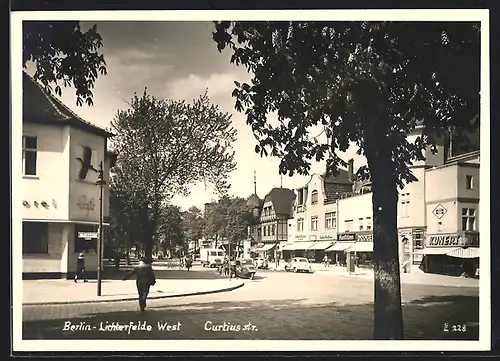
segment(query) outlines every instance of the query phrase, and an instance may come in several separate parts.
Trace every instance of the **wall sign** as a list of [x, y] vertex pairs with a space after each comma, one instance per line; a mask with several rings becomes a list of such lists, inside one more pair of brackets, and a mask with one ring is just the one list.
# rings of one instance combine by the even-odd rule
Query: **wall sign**
[[442, 219], [447, 212], [447, 209], [443, 206], [440, 204], [438, 204], [434, 210], [432, 212], [438, 219]]
[[344, 234], [338, 234], [337, 236], [337, 240], [340, 241], [355, 241], [356, 239], [356, 234], [352, 233], [346, 233]]
[[92, 197], [89, 201], [85, 195], [81, 195], [77, 200], [77, 202], [76, 204], [80, 209], [85, 211], [87, 216], [88, 214], [89, 216], [89, 212], [94, 210], [95, 209], [95, 205], [94, 200]]
[[460, 247], [479, 246], [479, 234], [442, 234], [440, 235], [428, 235], [426, 238], [426, 247]]
[[333, 235], [327, 234], [321, 234], [320, 236], [319, 234], [319, 239], [322, 240], [334, 240], [337, 238]]

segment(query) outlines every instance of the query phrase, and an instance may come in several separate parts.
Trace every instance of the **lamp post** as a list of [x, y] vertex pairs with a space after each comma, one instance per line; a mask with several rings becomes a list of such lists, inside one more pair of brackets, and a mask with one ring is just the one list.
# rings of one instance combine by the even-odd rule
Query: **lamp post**
[[103, 247], [103, 230], [102, 232], [103, 224], [103, 187], [106, 183], [104, 179], [103, 166], [102, 160], [99, 165], [98, 175], [98, 179], [96, 183], [100, 187], [99, 210], [99, 240], [97, 256], [98, 260], [97, 269], [97, 296], [101, 296], [102, 292], [102, 269]]

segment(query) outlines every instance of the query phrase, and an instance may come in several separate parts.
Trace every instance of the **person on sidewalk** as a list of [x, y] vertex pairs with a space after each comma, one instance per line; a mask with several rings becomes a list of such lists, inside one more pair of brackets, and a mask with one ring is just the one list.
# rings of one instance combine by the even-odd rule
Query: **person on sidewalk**
[[156, 281], [155, 275], [151, 264], [151, 260], [144, 257], [142, 257], [138, 265], [123, 280], [126, 280], [135, 274], [136, 276], [136, 283], [138, 292], [139, 300], [139, 304], [141, 312], [145, 311], [147, 297], [149, 293], [150, 287], [155, 285]]
[[84, 282], [88, 282], [85, 271], [85, 263], [84, 254], [80, 253], [77, 259], [76, 266], [76, 271], [74, 277], [74, 282], [77, 283], [78, 278], [82, 278]]

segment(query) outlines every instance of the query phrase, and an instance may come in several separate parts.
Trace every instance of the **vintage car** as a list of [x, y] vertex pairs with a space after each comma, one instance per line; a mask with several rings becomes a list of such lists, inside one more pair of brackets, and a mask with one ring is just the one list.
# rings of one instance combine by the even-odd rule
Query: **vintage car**
[[258, 257], [254, 259], [254, 266], [258, 269], [267, 269], [269, 266], [268, 261], [263, 257]]
[[241, 278], [253, 279], [255, 275], [256, 271], [253, 261], [251, 258], [247, 258], [249, 259], [238, 259], [233, 262], [232, 261], [232, 266], [234, 274], [236, 277]]
[[311, 273], [313, 272], [309, 262], [307, 258], [299, 257], [293, 257], [289, 263], [285, 265], [285, 270], [288, 272], [304, 272]]

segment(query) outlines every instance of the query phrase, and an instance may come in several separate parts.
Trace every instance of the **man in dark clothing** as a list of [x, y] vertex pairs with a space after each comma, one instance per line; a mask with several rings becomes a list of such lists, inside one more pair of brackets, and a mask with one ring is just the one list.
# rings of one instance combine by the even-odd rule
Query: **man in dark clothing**
[[155, 285], [156, 279], [152, 268], [151, 261], [143, 257], [142, 257], [138, 266], [136, 266], [132, 272], [128, 274], [129, 275], [123, 279], [125, 280], [129, 278], [134, 274], [136, 275], [136, 282], [139, 298], [139, 304], [141, 312], [145, 310], [147, 297], [151, 286]]
[[81, 278], [85, 281], [83, 282], [88, 282], [86, 278], [85, 269], [85, 265], [84, 254], [82, 253], [80, 253], [77, 259], [76, 267], [76, 271], [74, 277], [74, 282], [77, 283], [78, 278]]

